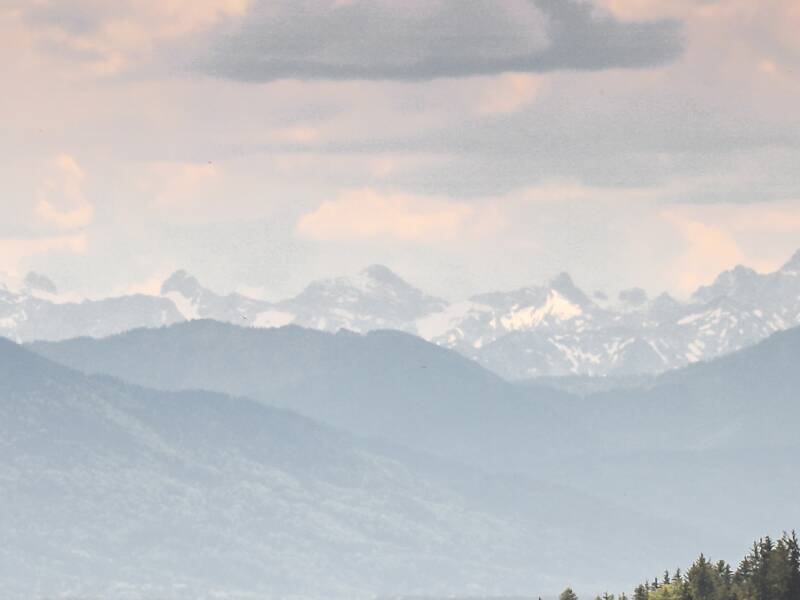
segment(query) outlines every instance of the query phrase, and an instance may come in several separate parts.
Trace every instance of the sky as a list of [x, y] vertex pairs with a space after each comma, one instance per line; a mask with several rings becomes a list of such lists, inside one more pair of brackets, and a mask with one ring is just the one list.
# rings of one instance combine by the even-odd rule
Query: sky
[[271, 300], [295, 294], [311, 279], [354, 273], [372, 263], [384, 264], [427, 292], [455, 300], [480, 292], [537, 284], [564, 270], [584, 289], [612, 292], [634, 286], [684, 297], [723, 270], [742, 263], [765, 272], [779, 267], [800, 245], [800, 4], [794, 0], [343, 0], [0, 0], [0, 115], [0, 271], [18, 276], [32, 270], [49, 275], [61, 289], [84, 297], [154, 291], [170, 272], [183, 267], [220, 292], [245, 291]]

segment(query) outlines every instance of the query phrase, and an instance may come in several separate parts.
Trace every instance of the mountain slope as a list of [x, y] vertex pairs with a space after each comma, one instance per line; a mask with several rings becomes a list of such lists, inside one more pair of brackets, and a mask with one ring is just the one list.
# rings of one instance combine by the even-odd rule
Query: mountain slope
[[[695, 527], [729, 527], [732, 520], [744, 527], [764, 514], [746, 495], [731, 493], [744, 481], [762, 481], [765, 472], [775, 476], [763, 485], [772, 491], [770, 515], [788, 522], [800, 518], [794, 500], [800, 492], [800, 484], [791, 474], [799, 446], [796, 433], [800, 418], [796, 362], [800, 356], [800, 329], [779, 333], [751, 349], [634, 385], [578, 397], [503, 381], [452, 352], [396, 332], [378, 332], [362, 336], [343, 332], [335, 335], [291, 327], [266, 332], [207, 322], [196, 322], [153, 331], [142, 330], [103, 340], [75, 340], [58, 344], [37, 344], [31, 347], [53, 359], [87, 371], [103, 372], [168, 388], [203, 386], [249, 394], [264, 401], [289, 406], [361, 435], [373, 436], [494, 472], [520, 473], [566, 485], [654, 515], [691, 521]], [[689, 499], [704, 488], [708, 504], [690, 509], [677, 498]]]
[[[333, 334], [291, 326], [268, 330], [238, 327], [211, 321], [195, 321], [157, 330], [139, 330], [102, 340], [82, 339], [53, 344], [39, 343], [30, 346], [43, 355], [84, 372], [110, 374], [132, 382], [172, 390], [198, 388], [243, 395], [288, 408], [359, 435], [376, 437], [434, 454], [494, 469], [515, 464], [522, 468], [534, 458], [540, 459], [564, 450], [556, 432], [562, 424], [556, 408], [563, 404], [564, 394], [542, 388], [531, 390], [511, 385], [460, 355], [401, 332], [379, 331], [361, 335], [343, 331]], [[492, 438], [495, 450], [486, 453], [479, 438]], [[530, 402], [530, 393], [536, 393], [537, 402]]]
[[[602, 503], [560, 487], [492, 477], [398, 450], [387, 450], [315, 424], [309, 420], [250, 401], [206, 392], [164, 393], [79, 374], [0, 340], [0, 480], [3, 492], [0, 496], [0, 582], [5, 598], [51, 597], [190, 598], [214, 596], [244, 598], [363, 598], [380, 594], [528, 593], [532, 590], [556, 591], [578, 564], [588, 583], [624, 584], [629, 564], [653, 569], [659, 552], [689, 555], [678, 535], [662, 536], [660, 549], [651, 542], [651, 535], [680, 528]], [[601, 547], [610, 554], [598, 561]]]
[[[758, 446], [777, 446], [791, 437], [792, 428], [800, 421], [800, 404], [794, 398], [800, 382], [793, 364], [800, 355], [800, 328], [783, 332], [748, 350], [662, 376], [643, 386], [591, 394], [582, 398], [542, 387], [515, 385], [504, 381], [457, 354], [403, 333], [382, 331], [361, 335], [345, 332], [330, 334], [291, 326], [272, 330], [247, 329], [209, 321], [196, 321], [157, 330], [139, 330], [101, 340], [81, 339], [57, 343], [36, 343], [30, 347], [49, 358], [85, 372], [110, 374], [132, 382], [173, 390], [199, 388], [244, 395], [289, 408], [360, 435], [373, 436], [442, 456], [492, 468], [512, 467], [585, 453], [639, 451], [683, 451], [707, 448], [743, 448], [758, 438]], [[482, 436], [493, 440], [488, 450]]]
[[[559, 461], [558, 468], [548, 471], [552, 479], [631, 506], [646, 506], [657, 517], [689, 519], [699, 526], [738, 531], [742, 535], [755, 535], [766, 526], [775, 530], [800, 525], [800, 512], [796, 500], [800, 494], [800, 481], [796, 476], [797, 457], [800, 453], [800, 372], [800, 327], [775, 334], [755, 346], [706, 363], [698, 363], [645, 382], [642, 386], [591, 394], [569, 405], [576, 423], [589, 425], [606, 434], [593, 455]], [[697, 498], [703, 498], [703, 506], [698, 506]]]
[[183, 318], [169, 299], [142, 295], [132, 295], [100, 300], [63, 301], [58, 297], [55, 285], [45, 277], [30, 272], [20, 285], [11, 285], [0, 282], [0, 335], [17, 341], [36, 340], [58, 340], [81, 336], [103, 337], [138, 327], [155, 327], [180, 322]]
[[383, 265], [371, 265], [354, 277], [342, 277], [314, 282], [308, 285], [299, 295], [278, 304], [280, 309], [294, 315], [293, 323], [301, 326], [330, 331], [336, 331], [343, 328], [356, 332], [363, 332], [381, 329], [393, 329], [416, 333], [415, 320], [440, 311], [448, 304], [443, 300], [426, 295], [405, 281]]
[[440, 310], [446, 305], [445, 301], [423, 294], [383, 265], [371, 265], [353, 277], [343, 277], [312, 282], [298, 296], [275, 303], [250, 299], [238, 294], [219, 295], [204, 287], [193, 277], [184, 271], [175, 272], [162, 284], [161, 295], [173, 301], [187, 319], [210, 319], [237, 324], [248, 322], [258, 327], [282, 326], [290, 323], [321, 330], [334, 332], [344, 328], [352, 331], [363, 332], [378, 329], [394, 329], [415, 332], [415, 319]]
[[65, 339], [82, 335], [100, 337], [136, 327], [151, 327], [194, 319], [210, 319], [265, 329], [292, 324], [332, 332], [344, 329], [360, 333], [388, 328], [418, 335], [441, 346], [455, 350], [510, 380], [569, 375], [627, 377], [658, 374], [750, 346], [774, 333], [800, 324], [800, 252], [774, 273], [761, 274], [741, 266], [721, 274], [713, 284], [698, 289], [689, 302], [679, 302], [665, 293], [650, 301], [642, 289], [622, 290], [616, 304], [598, 294], [590, 298], [564, 273], [544, 284], [511, 291], [479, 294], [465, 301], [449, 302], [425, 294], [382, 265], [372, 265], [356, 275], [313, 282], [295, 297], [273, 302], [211, 291], [183, 270], [165, 280], [158, 298], [140, 296], [76, 304], [59, 303], [52, 293], [56, 286], [36, 274], [31, 276], [14, 291], [0, 289], [0, 334], [21, 341]]
[[773, 447], [777, 448], [796, 445], [796, 429], [800, 423], [800, 375], [796, 367], [800, 358], [800, 327], [774, 334], [759, 344], [706, 363], [700, 363], [662, 375], [641, 387], [627, 390], [614, 390], [593, 395], [578, 403], [587, 417], [600, 426], [613, 426], [620, 430], [623, 445], [631, 449], [653, 445], [655, 434], [662, 449]]
[[292, 316], [281, 313], [269, 302], [247, 298], [239, 294], [220, 295], [202, 286], [198, 280], [185, 271], [181, 270], [174, 273], [163, 282], [160, 290], [161, 296], [170, 301], [177, 307], [184, 319], [190, 320], [202, 318], [206, 318], [238, 324], [247, 323], [265, 327], [286, 324], [292, 320]]

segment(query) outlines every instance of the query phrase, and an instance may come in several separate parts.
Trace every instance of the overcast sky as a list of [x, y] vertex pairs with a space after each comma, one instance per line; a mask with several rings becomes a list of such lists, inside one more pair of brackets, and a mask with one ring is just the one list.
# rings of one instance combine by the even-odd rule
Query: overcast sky
[[32, 269], [51, 276], [63, 290], [92, 296], [151, 290], [174, 269], [185, 268], [219, 291], [245, 290], [272, 299], [295, 293], [311, 278], [354, 273], [370, 263], [382, 263], [431, 293], [454, 299], [481, 291], [530, 285], [567, 270], [584, 289], [614, 291], [635, 285], [685, 295], [724, 269], [742, 262], [762, 271], [775, 269], [800, 246], [800, 3], [794, 0], [437, 0], [1, 0], [0, 5], [0, 114], [0, 271], [18, 275]]

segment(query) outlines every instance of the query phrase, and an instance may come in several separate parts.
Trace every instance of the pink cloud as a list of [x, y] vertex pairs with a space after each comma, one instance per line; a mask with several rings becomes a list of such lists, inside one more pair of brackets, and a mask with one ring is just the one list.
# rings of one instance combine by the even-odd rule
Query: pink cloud
[[516, 73], [510, 73], [489, 79], [482, 94], [478, 95], [476, 113], [480, 115], [495, 115], [512, 113], [535, 101], [539, 94], [543, 79], [542, 77], [528, 74]]
[[343, 193], [335, 200], [323, 202], [315, 211], [305, 215], [298, 221], [297, 230], [303, 236], [314, 239], [325, 240], [386, 237], [401, 240], [430, 240], [453, 237], [463, 230], [475, 213], [475, 209], [463, 203], [423, 197], [399, 194], [384, 195], [371, 189], [362, 189]]
[[772, 203], [760, 203], [745, 205], [722, 204], [718, 205], [677, 205], [660, 213], [661, 218], [674, 227], [684, 241], [683, 249], [678, 251], [667, 270], [667, 276], [675, 282], [681, 292], [692, 292], [698, 285], [710, 283], [720, 271], [744, 264], [763, 272], [775, 270], [796, 250], [800, 236], [800, 211], [797, 200]]
[[39, 192], [39, 198], [35, 210], [38, 217], [48, 224], [60, 229], [77, 229], [89, 225], [93, 219], [94, 209], [84, 196], [83, 185], [85, 174], [75, 159], [67, 154], [61, 154], [52, 161], [52, 173], [45, 181]]

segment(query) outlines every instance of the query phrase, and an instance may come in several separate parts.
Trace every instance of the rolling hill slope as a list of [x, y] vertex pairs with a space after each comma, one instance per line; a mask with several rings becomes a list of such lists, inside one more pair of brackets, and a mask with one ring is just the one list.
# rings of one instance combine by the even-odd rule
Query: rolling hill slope
[[588, 582], [625, 583], [629, 565], [655, 569], [659, 552], [689, 556], [690, 548], [670, 532], [670, 543], [658, 548], [650, 540], [660, 531], [678, 532], [676, 525], [645, 517], [555, 485], [500, 478], [355, 438], [287, 412], [244, 399], [207, 392], [160, 393], [105, 377], [90, 377], [54, 364], [11, 343], [0, 340], [0, 540], [0, 581], [6, 598], [49, 596], [136, 598], [194, 598], [216, 594], [240, 598], [366, 598], [379, 594], [524, 593], [558, 589], [576, 564]]
[[[456, 354], [399, 333], [327, 334], [290, 327], [274, 330], [247, 330], [206, 321], [153, 330], [140, 330], [104, 340], [75, 340], [57, 344], [36, 344], [32, 348], [71, 366], [174, 389], [196, 386], [247, 394], [269, 403], [290, 407], [359, 435], [375, 437], [481, 469], [516, 474], [554, 482], [660, 518], [682, 520], [696, 528], [729, 529], [741, 539], [759, 536], [766, 518], [776, 529], [800, 525], [796, 499], [800, 494], [800, 482], [792, 475], [800, 449], [797, 432], [800, 422], [797, 368], [800, 351], [800, 329], [779, 333], [759, 345], [709, 363], [701, 363], [625, 389], [613, 389], [581, 397], [505, 382]], [[760, 482], [759, 500], [741, 487], [743, 481]], [[693, 501], [701, 491], [706, 501], [700, 506]]]
[[[41, 354], [83, 372], [109, 374], [131, 382], [167, 390], [202, 389], [242, 395], [286, 408], [362, 436], [375, 437], [408, 447], [492, 469], [514, 466], [524, 468], [534, 460], [565, 451], [557, 430], [567, 426], [558, 414], [567, 395], [544, 388], [531, 390], [512, 385], [460, 355], [404, 333], [383, 330], [362, 335], [344, 331], [333, 334], [291, 326], [268, 330], [241, 327], [210, 321], [196, 321], [154, 330], [138, 330], [101, 340], [85, 338], [59, 343], [39, 343], [29, 346]], [[496, 451], [487, 454], [484, 447], [489, 440]], [[537, 402], [530, 402], [530, 393], [536, 393]]]

